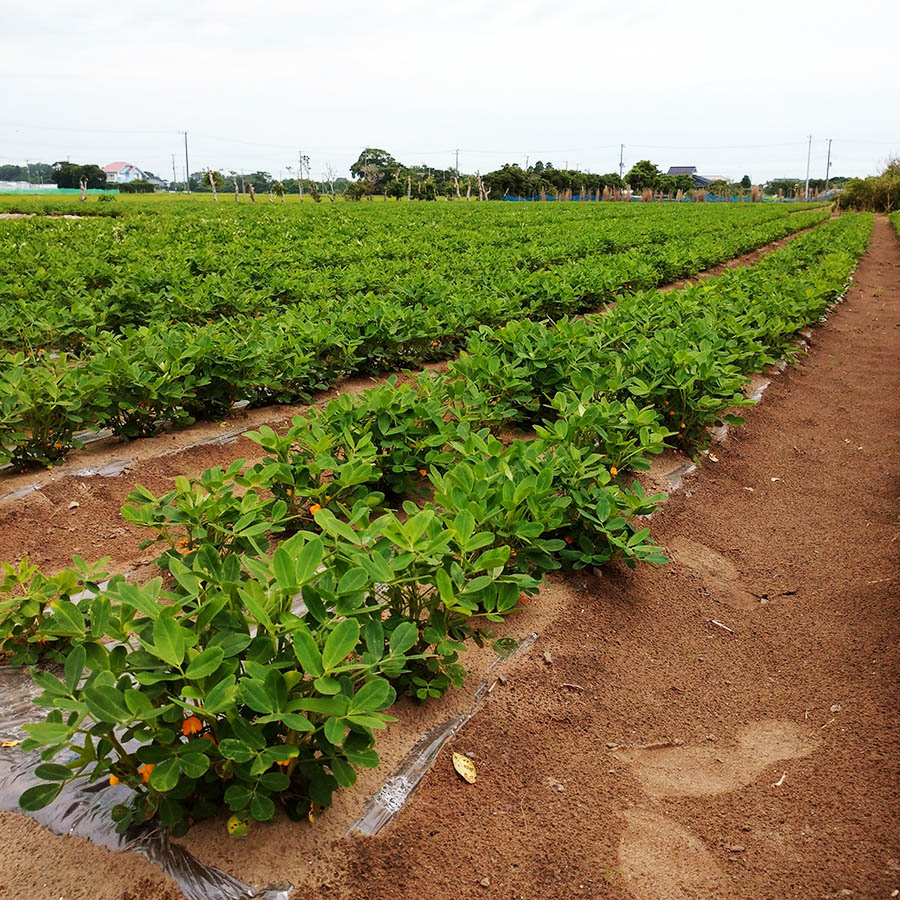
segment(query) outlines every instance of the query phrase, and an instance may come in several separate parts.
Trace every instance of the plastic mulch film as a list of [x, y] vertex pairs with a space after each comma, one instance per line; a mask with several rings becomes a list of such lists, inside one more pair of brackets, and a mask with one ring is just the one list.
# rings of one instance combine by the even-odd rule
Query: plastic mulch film
[[368, 836], [376, 835], [402, 808], [430, 769], [444, 745], [475, 715], [485, 697], [492, 691], [497, 679], [492, 673], [499, 667], [529, 647], [538, 637], [537, 633], [531, 633], [521, 641], [515, 651], [506, 657], [497, 659], [491, 666], [487, 677], [481, 683], [473, 695], [473, 703], [467, 711], [436, 726], [423, 735], [366, 805], [361, 816], [348, 829], [347, 834], [357, 833]]
[[[140, 853], [170, 876], [189, 900], [288, 900], [293, 890], [292, 886], [259, 888], [248, 884], [216, 867], [203, 864], [178, 843], [171, 841], [165, 828], [147, 825], [131, 829], [123, 835], [117, 834], [110, 813], [112, 807], [129, 799], [130, 789], [123, 785], [111, 786], [79, 779], [67, 786], [50, 806], [27, 815], [56, 834], [69, 834], [85, 838], [100, 846], [116, 851], [128, 850]], [[21, 727], [26, 723], [42, 720], [44, 713], [31, 702], [41, 691], [24, 668], [0, 666], [0, 740], [6, 743], [18, 742], [27, 737]], [[36, 754], [24, 755], [17, 746], [0, 748], [0, 811], [19, 811], [18, 798], [24, 790], [43, 781], [34, 776], [32, 770], [38, 758]]]

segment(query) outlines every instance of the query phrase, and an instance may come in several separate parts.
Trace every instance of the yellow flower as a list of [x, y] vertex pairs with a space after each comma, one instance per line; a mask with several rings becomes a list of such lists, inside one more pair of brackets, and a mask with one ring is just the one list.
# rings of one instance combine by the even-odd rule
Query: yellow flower
[[138, 772], [141, 774], [143, 783], [148, 783], [150, 779], [152, 773], [155, 767], [155, 764], [144, 764], [138, 768]]
[[612, 466], [609, 471], [610, 471], [610, 475], [613, 477], [617, 476], [618, 472], [618, 470], [616, 466]]
[[115, 786], [120, 784], [120, 779], [116, 775], [112, 774], [109, 777], [109, 782], [110, 786]]

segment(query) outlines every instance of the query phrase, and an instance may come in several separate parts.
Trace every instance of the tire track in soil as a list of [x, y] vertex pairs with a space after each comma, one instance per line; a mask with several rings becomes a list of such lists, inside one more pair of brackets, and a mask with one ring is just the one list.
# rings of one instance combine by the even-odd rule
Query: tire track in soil
[[[110, 556], [109, 571], [126, 573], [148, 564], [156, 555], [151, 547], [145, 555], [136, 551], [147, 532], [122, 520], [119, 510], [136, 482], [158, 494], [171, 489], [176, 475], [195, 475], [214, 465], [226, 467], [236, 458], [261, 459], [258, 446], [242, 435], [226, 444], [203, 443], [191, 447], [199, 441], [211, 441], [236, 428], [256, 429], [263, 424], [284, 430], [294, 415], [302, 414], [313, 405], [322, 406], [341, 393], [355, 394], [385, 382], [391, 375], [350, 378], [317, 395], [312, 405], [274, 406], [236, 413], [223, 423], [201, 422], [189, 428], [130, 443], [111, 438], [91, 444], [82, 451], [75, 451], [65, 463], [53, 470], [12, 475], [0, 473], [0, 560], [17, 562], [27, 555], [31, 563], [53, 572], [70, 564], [73, 553], [91, 560]], [[737, 266], [748, 266], [819, 225], [814, 225], [686, 279], [664, 286], [660, 290], [677, 289]], [[115, 477], [78, 475], [88, 467], [95, 469], [127, 460], [131, 465]], [[27, 490], [37, 483], [41, 487], [22, 496], [3, 498], [4, 494]], [[424, 369], [441, 371], [447, 362], [427, 364]], [[417, 374], [395, 373], [400, 381], [412, 381]]]

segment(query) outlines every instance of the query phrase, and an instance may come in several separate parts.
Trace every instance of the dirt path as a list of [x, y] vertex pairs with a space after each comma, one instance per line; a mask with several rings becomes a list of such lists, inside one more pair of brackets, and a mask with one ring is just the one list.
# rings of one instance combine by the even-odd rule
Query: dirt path
[[[396, 821], [375, 838], [342, 838], [356, 806], [385, 778], [402, 749], [391, 742], [447, 715], [445, 705], [400, 706], [401, 722], [387, 734], [385, 767], [350, 791], [313, 828], [281, 822], [240, 842], [223, 840], [220, 822], [206, 823], [187, 835], [192, 852], [251, 882], [289, 880], [298, 886], [295, 896], [323, 900], [465, 900], [469, 898], [611, 898], [615, 900], [761, 900], [889, 897], [900, 885], [900, 839], [895, 821], [900, 793], [900, 725], [898, 721], [900, 538], [900, 246], [885, 220], [880, 219], [847, 300], [813, 337], [812, 355], [774, 382], [744, 425], [654, 519], [653, 531], [675, 559], [668, 567], [557, 579], [514, 620], [516, 631], [539, 630], [536, 645], [511, 664], [506, 685], [498, 685], [482, 710], [451, 743]], [[33, 900], [170, 900], [178, 895], [156, 869], [130, 854], [112, 855], [80, 840], [54, 837], [22, 816], [0, 814], [0, 898], [26, 896]], [[472, 752], [480, 774], [474, 787], [462, 783], [449, 767], [449, 749]]]

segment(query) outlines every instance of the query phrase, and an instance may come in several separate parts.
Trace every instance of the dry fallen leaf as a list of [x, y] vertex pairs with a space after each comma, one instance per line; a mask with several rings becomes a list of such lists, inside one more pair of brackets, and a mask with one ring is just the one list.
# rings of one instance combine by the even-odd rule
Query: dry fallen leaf
[[718, 462], [718, 457], [714, 454], [710, 452], [708, 455], [708, 459], [712, 462], [714, 463]]
[[18, 740], [5, 740], [0, 743], [0, 747], [5, 748], [12, 748], [18, 745], [21, 742]]
[[475, 783], [477, 775], [475, 766], [471, 759], [457, 752], [453, 752], [452, 757], [453, 766], [457, 773], [467, 782], [471, 784]]

